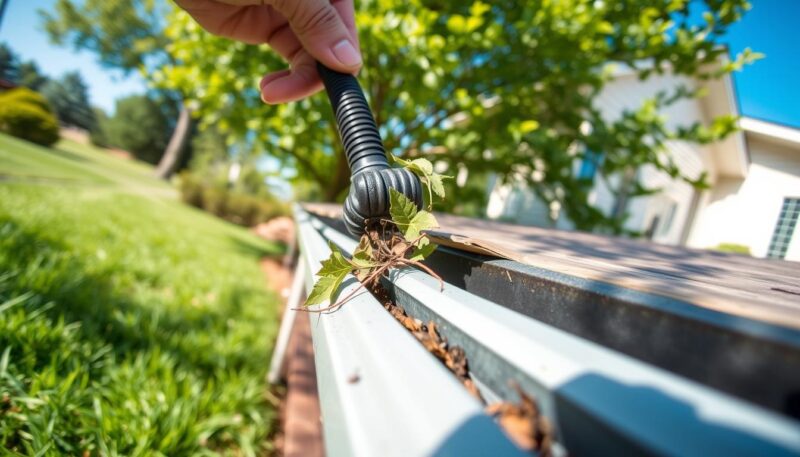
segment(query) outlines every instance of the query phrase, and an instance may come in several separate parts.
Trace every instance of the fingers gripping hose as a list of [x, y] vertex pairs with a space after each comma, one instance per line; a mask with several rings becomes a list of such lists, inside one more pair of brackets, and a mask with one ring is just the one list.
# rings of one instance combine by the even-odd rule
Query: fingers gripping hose
[[351, 187], [344, 204], [343, 218], [349, 233], [356, 235], [364, 233], [366, 225], [370, 220], [389, 216], [389, 189], [393, 188], [415, 202], [418, 208], [422, 208], [422, 189], [418, 178], [409, 170], [397, 168], [390, 168], [378, 129], [359, 83], [353, 75], [336, 72], [317, 62], [318, 70], [325, 87], [333, 109], [338, 129], [351, 172]]

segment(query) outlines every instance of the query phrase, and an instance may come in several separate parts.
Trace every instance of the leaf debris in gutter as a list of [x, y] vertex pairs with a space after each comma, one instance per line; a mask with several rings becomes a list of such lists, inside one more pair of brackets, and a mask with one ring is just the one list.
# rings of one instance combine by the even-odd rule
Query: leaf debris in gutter
[[485, 405], [485, 412], [496, 419], [498, 423], [517, 446], [543, 457], [551, 456], [553, 434], [549, 421], [542, 415], [535, 399], [528, 395], [514, 382], [514, 386], [520, 397], [520, 403], [514, 403], [505, 401], [488, 404], [482, 396], [470, 375], [467, 357], [462, 347], [448, 344], [447, 339], [440, 335], [434, 322], [430, 321], [426, 324], [418, 319], [408, 316], [404, 309], [393, 302], [388, 292], [381, 284], [374, 282], [367, 287], [390, 314], [404, 327], [430, 352], [446, 366], [459, 380], [471, 395]]

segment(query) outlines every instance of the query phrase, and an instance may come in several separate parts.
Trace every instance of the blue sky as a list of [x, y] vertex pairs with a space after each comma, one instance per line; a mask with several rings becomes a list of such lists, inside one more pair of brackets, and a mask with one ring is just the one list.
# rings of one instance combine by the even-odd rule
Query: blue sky
[[742, 114], [748, 116], [800, 128], [800, 0], [750, 0], [753, 7], [745, 16], [743, 20], [732, 27], [725, 39], [733, 55], [749, 46], [754, 50], [766, 54], [765, 58], [748, 67], [734, 76], [734, 80]]
[[141, 93], [146, 89], [142, 79], [136, 72], [126, 77], [120, 72], [106, 70], [98, 65], [94, 56], [88, 52], [75, 53], [68, 49], [51, 45], [40, 24], [40, 20], [36, 10], [41, 9], [51, 9], [56, 0], [9, 0], [9, 4], [0, 27], [0, 42], [5, 42], [24, 60], [35, 60], [42, 72], [52, 77], [57, 77], [65, 72], [75, 70], [80, 71], [90, 88], [90, 95], [92, 104], [99, 106], [109, 112], [113, 111], [115, 99], [134, 93]]
[[[724, 40], [734, 55], [749, 46], [754, 50], [766, 54], [766, 58], [746, 68], [743, 72], [735, 74], [734, 78], [741, 114], [800, 128], [800, 37], [800, 0], [751, 0], [753, 8], [740, 23], [734, 25]], [[126, 77], [118, 72], [111, 72], [100, 67], [90, 53], [76, 53], [49, 44], [46, 34], [42, 31], [36, 9], [50, 9], [56, 0], [11, 0], [0, 28], [0, 41], [5, 41], [26, 60], [34, 59], [46, 74], [57, 76], [69, 70], [80, 70], [90, 87], [92, 102], [109, 111], [113, 110], [114, 99], [130, 94], [144, 91], [145, 87], [142, 78], [136, 73]]]

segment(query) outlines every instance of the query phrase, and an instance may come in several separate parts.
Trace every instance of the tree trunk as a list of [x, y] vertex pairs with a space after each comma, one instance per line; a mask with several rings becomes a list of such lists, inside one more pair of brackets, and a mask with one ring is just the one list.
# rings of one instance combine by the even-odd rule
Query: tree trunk
[[626, 213], [629, 203], [630, 195], [630, 191], [636, 180], [637, 176], [637, 169], [633, 167], [627, 167], [622, 173], [616, 196], [616, 199], [612, 210], [611, 217], [615, 219], [622, 219]]
[[184, 146], [190, 130], [191, 124], [191, 113], [189, 108], [182, 102], [178, 119], [169, 142], [156, 170], [156, 176], [162, 179], [169, 179], [174, 172], [185, 150]]

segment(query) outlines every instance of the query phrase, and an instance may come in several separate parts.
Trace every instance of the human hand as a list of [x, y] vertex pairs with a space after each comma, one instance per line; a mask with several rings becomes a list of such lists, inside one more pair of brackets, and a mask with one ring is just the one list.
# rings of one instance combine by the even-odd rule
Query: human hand
[[285, 58], [291, 68], [266, 74], [260, 82], [261, 96], [266, 103], [273, 104], [297, 100], [318, 92], [323, 87], [316, 68], [315, 59], [337, 71], [355, 74], [362, 64], [355, 24], [353, 0], [175, 0], [178, 5], [192, 16], [200, 25], [211, 33], [253, 44], [266, 43]]

